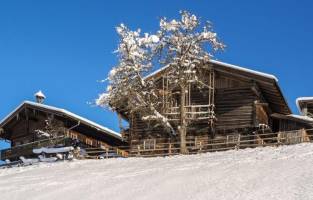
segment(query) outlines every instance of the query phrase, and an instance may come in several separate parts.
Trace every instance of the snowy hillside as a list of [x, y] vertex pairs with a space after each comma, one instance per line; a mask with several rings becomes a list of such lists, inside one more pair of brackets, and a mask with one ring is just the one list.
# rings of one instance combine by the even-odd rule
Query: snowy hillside
[[29, 199], [76, 199], [104, 199], [117, 200], [126, 199], [130, 200], [135, 199], [149, 200], [158, 199], [178, 200], [189, 199], [227, 199], [231, 200], [238, 199], [282, 199], [286, 200], [297, 199], [313, 199], [313, 144], [302, 144], [293, 146], [287, 146], [276, 148], [262, 148], [223, 152], [189, 156], [180, 156], [165, 158], [138, 158], [78, 161], [61, 163], [47, 164], [20, 168], [0, 169], [0, 200]]

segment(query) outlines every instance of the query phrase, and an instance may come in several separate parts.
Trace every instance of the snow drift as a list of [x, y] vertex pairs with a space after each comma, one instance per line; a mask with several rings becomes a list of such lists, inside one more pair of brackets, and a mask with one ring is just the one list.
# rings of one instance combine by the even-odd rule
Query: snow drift
[[231, 200], [238, 199], [282, 199], [286, 200], [297, 199], [313, 199], [313, 144], [301, 144], [290, 146], [284, 146], [276, 148], [271, 147], [222, 152], [187, 156], [179, 156], [163, 158], [138, 158], [78, 161], [42, 164], [32, 166], [0, 170], [0, 198], [3, 200], [26, 199], [108, 199], [112, 200], [137, 199], [165, 199], [172, 200], [177, 199], [181, 200], [188, 199], [227, 199]]

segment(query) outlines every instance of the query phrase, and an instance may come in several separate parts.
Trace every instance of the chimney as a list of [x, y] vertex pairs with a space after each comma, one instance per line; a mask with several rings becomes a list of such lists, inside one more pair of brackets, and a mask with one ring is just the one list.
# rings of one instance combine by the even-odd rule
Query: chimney
[[42, 104], [43, 104], [44, 101], [46, 97], [42, 92], [40, 89], [37, 93], [34, 94], [36, 95], [34, 95], [36, 99], [36, 102]]

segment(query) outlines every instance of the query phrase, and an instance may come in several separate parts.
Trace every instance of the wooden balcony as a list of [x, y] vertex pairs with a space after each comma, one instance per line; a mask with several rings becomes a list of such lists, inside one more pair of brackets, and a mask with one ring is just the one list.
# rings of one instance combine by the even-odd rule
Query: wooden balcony
[[[214, 115], [214, 111], [211, 111], [214, 109], [210, 108], [215, 105], [188, 105], [190, 106], [185, 106], [186, 118], [188, 120], [202, 120], [211, 119]], [[180, 107], [170, 107], [165, 109], [164, 108], [163, 114], [171, 121], [176, 121], [180, 119]]]

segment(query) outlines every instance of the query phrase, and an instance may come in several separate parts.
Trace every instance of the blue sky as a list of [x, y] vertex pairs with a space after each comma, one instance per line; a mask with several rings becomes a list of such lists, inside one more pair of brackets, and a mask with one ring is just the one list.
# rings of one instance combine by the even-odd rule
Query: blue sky
[[[100, 1], [77, 0], [33, 1], [0, 0], [0, 90], [1, 94], [0, 103], [0, 119], [4, 117], [24, 100], [33, 100], [33, 94], [40, 89], [47, 95], [46, 104], [64, 108], [118, 131], [116, 117], [108, 111], [88, 105], [87, 102], [93, 101], [106, 86], [97, 82], [105, 77], [110, 69], [116, 62], [116, 56], [112, 53], [116, 48], [118, 40], [114, 27], [122, 22], [134, 29], [140, 28], [145, 32], [153, 32], [157, 27], [159, 18], [165, 15], [169, 18], [178, 17], [179, 10], [188, 10], [204, 19], [213, 22], [216, 31], [227, 46], [226, 51], [216, 57], [220, 60], [273, 74], [279, 78], [280, 85], [293, 111], [298, 112], [295, 105], [295, 99], [299, 96], [313, 96], [313, 81], [311, 77], [313, 70], [313, 28], [312, 24], [313, 14], [313, 1], [309, 0], [273, 0], [252, 1], [244, 0], [240, 1], [224, 0], [213, 1], [209, 0], [164, 0]], [[0, 149], [6, 145], [0, 142]]]

